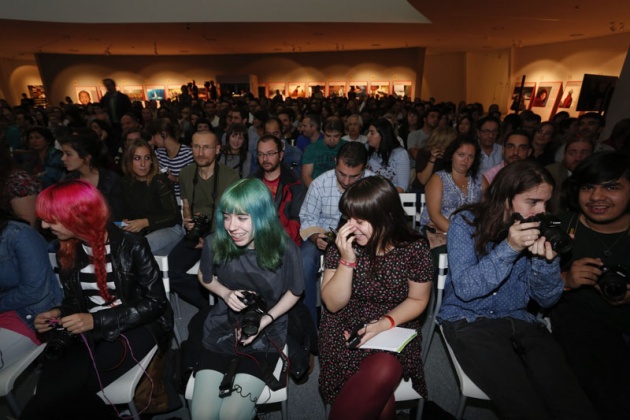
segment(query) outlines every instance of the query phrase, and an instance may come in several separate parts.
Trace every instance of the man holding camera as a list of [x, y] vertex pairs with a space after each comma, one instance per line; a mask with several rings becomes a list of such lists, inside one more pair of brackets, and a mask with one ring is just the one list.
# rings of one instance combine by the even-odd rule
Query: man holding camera
[[602, 419], [613, 419], [630, 418], [630, 310], [630, 260], [630, 157], [617, 152], [608, 151], [597, 153], [584, 160], [575, 170], [567, 182], [566, 194], [574, 211], [563, 217], [563, 227], [574, 236], [574, 246], [570, 253], [563, 255], [563, 268], [562, 273], [565, 289], [563, 296], [551, 313], [553, 333], [563, 348], [570, 364], [585, 391]]
[[500, 171], [486, 192], [482, 202], [465, 206], [452, 216], [447, 238], [449, 270], [445, 285], [443, 303], [438, 315], [444, 334], [462, 368], [474, 383], [489, 396], [502, 418], [525, 419], [595, 419], [595, 413], [566, 362], [561, 349], [551, 335], [528, 309], [531, 299], [544, 308], [554, 305], [562, 295], [563, 286], [557, 252], [541, 231], [540, 214], [545, 212], [547, 202], [551, 199], [554, 182], [549, 172], [533, 161], [523, 160], [507, 166]]
[[201, 288], [195, 275], [190, 275], [186, 272], [199, 261], [204, 237], [211, 232], [215, 217], [215, 207], [224, 191], [234, 182], [239, 179], [238, 174], [232, 169], [217, 162], [216, 157], [220, 149], [220, 145], [217, 135], [209, 130], [193, 133], [191, 146], [193, 153], [194, 162], [181, 170], [179, 177], [186, 235], [169, 254], [168, 259], [171, 290], [177, 293], [182, 299], [199, 308], [203, 308], [208, 305], [207, 292]]

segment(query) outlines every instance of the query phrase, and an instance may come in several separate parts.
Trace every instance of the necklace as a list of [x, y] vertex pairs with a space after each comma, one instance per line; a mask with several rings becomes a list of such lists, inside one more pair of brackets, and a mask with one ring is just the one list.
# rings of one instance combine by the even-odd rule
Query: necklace
[[[625, 230], [620, 233], [610, 245], [609, 245], [600, 238], [600, 235], [607, 235], [596, 231], [591, 227], [586, 218], [582, 218], [587, 227], [592, 231], [593, 235], [598, 242], [602, 245], [602, 251], [603, 255], [607, 257], [611, 257], [613, 248], [620, 242], [623, 237], [627, 236], [630, 232], [630, 226]], [[576, 227], [576, 233], [577, 231], [577, 225]]]

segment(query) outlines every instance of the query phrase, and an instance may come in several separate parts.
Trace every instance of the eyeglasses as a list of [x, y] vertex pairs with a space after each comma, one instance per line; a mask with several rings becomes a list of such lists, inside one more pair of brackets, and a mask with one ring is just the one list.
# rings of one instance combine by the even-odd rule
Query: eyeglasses
[[271, 158], [280, 153], [277, 151], [269, 151], [271, 152], [264, 153], [260, 152], [255, 155], [259, 158], [263, 158], [268, 157], [266, 158]]

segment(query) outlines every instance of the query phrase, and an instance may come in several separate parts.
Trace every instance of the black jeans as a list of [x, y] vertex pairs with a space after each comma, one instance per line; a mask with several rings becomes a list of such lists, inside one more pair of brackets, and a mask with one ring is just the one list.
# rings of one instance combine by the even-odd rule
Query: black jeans
[[491, 319], [482, 318], [470, 323], [465, 320], [443, 323], [444, 334], [464, 371], [476, 385], [488, 395], [500, 412], [502, 419], [596, 419], [595, 412], [567, 364], [561, 349], [547, 330], [539, 325], [511, 318]]
[[[34, 420], [45, 419], [103, 419], [116, 418], [113, 408], [106, 405], [96, 393], [114, 381], [135, 366], [153, 347], [156, 343], [155, 339], [146, 327], [138, 327], [124, 333], [130, 345], [121, 337], [112, 342], [104, 341], [97, 342], [92, 350], [95, 363], [93, 363], [85, 343], [78, 336], [72, 347], [59, 360], [48, 360], [44, 358], [44, 365], [38, 382], [36, 394], [32, 397], [23, 411], [20, 419]], [[95, 366], [98, 370], [97, 377]]]
[[201, 286], [196, 275], [186, 274], [201, 258], [202, 249], [197, 249], [189, 248], [186, 241], [182, 240], [172, 249], [168, 256], [170, 285], [171, 291], [175, 292], [185, 301], [201, 309], [209, 305], [208, 296], [208, 291]]

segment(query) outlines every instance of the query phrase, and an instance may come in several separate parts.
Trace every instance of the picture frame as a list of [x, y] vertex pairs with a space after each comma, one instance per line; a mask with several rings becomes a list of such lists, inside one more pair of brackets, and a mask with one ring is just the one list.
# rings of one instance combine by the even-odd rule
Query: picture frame
[[559, 82], [539, 82], [535, 94], [532, 99], [531, 110], [542, 117], [542, 121], [548, 121], [555, 113], [562, 94], [562, 82], [558, 81]]
[[347, 94], [349, 94], [353, 92], [355, 93], [357, 97], [363, 96], [367, 96], [368, 82], [352, 81], [351, 81], [347, 83]]
[[267, 97], [272, 98], [276, 95], [276, 91], [278, 91], [284, 99], [287, 97], [287, 86], [286, 82], [269, 82], [267, 86]]
[[142, 85], [123, 85], [120, 89], [122, 93], [126, 94], [132, 102], [137, 101], [144, 102], [146, 99], [144, 90]]
[[306, 88], [307, 84], [303, 82], [295, 82], [291, 83], [291, 81], [288, 85], [288, 87], [289, 97], [294, 98], [305, 98], [306, 96]]
[[308, 97], [312, 97], [315, 93], [320, 92], [324, 98], [327, 96], [326, 89], [326, 82], [309, 82], [308, 84], [307, 95]]
[[369, 87], [369, 97], [382, 98], [390, 95], [390, 82], [386, 81], [371, 81]]
[[180, 85], [168, 85], [166, 94], [167, 98], [174, 101], [174, 100], [178, 100], [181, 95], [181, 88], [182, 84], [178, 84]]
[[77, 103], [81, 105], [86, 106], [91, 103], [99, 103], [100, 97], [96, 86], [75, 86], [75, 96]]
[[45, 90], [43, 85], [26, 85], [29, 93], [29, 97], [33, 100], [35, 107], [43, 106], [42, 107], [46, 108], [47, 104]]
[[400, 97], [407, 97], [411, 99], [413, 98], [413, 82], [409, 81], [400, 81], [398, 82], [393, 82], [392, 95]]
[[346, 82], [344, 81], [330, 81], [327, 85], [327, 96], [330, 97], [345, 97], [346, 95]]
[[520, 112], [524, 110], [529, 110], [531, 107], [532, 98], [534, 94], [536, 86], [536, 82], [525, 82], [523, 85], [523, 97], [522, 95], [520, 106], [515, 103], [518, 99], [519, 92], [521, 87], [521, 82], [515, 84], [510, 97], [507, 108], [512, 112]]
[[151, 101], [151, 100], [160, 101], [166, 99], [166, 90], [164, 85], [146, 85], [146, 100]]
[[204, 86], [198, 86], [198, 92], [197, 90], [198, 95], [197, 96], [199, 101], [207, 102], [209, 98], [209, 90]]
[[582, 85], [582, 81], [567, 81], [564, 86], [563, 92], [560, 100], [558, 105], [557, 112], [564, 111], [568, 112], [571, 117], [577, 118], [579, 115], [577, 108], [578, 99], [580, 95]]

